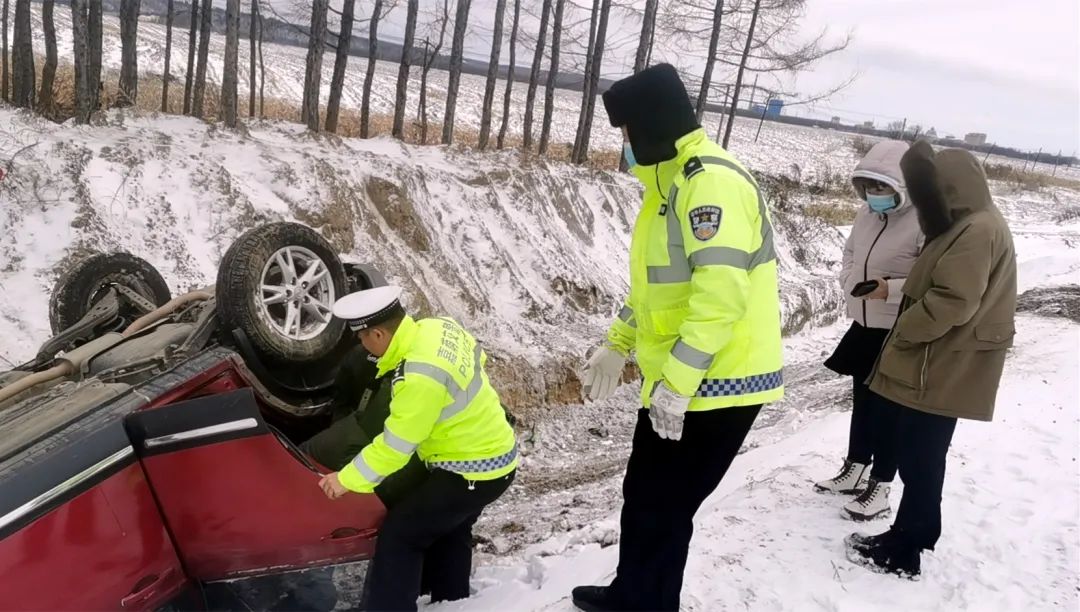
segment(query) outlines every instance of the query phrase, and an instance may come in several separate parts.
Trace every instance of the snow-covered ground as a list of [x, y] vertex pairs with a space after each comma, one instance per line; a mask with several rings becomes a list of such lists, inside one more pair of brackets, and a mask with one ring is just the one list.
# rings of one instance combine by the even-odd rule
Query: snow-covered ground
[[[835, 470], [846, 443], [848, 414], [829, 414], [777, 442], [758, 446], [742, 455], [698, 516], [682, 601], [689, 610], [1077, 610], [1078, 519], [1079, 507], [1077, 454], [1080, 441], [1080, 410], [1077, 403], [1080, 327], [1069, 321], [1021, 316], [1018, 337], [998, 399], [998, 417], [992, 424], [964, 422], [957, 429], [950, 455], [943, 507], [944, 536], [935, 552], [924, 555], [922, 581], [910, 582], [871, 573], [844, 560], [842, 538], [854, 530], [876, 532], [888, 528], [889, 519], [858, 526], [840, 517], [841, 497], [816, 494], [809, 485]], [[601, 517], [582, 534], [572, 533], [528, 549], [519, 563], [493, 563], [477, 572], [478, 595], [467, 603], [433, 606], [430, 610], [573, 610], [566, 597], [573, 585], [609, 582], [617, 563], [617, 537], [615, 516]], [[893, 494], [894, 509], [903, 485]], [[751, 445], [762, 436], [752, 432]]]

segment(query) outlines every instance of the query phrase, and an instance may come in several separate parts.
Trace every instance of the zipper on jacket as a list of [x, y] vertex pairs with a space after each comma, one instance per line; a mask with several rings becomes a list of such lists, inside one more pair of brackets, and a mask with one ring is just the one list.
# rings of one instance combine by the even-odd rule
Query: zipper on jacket
[[927, 385], [926, 381], [928, 369], [930, 349], [932, 345], [931, 343], [927, 343], [924, 349], [923, 363], [920, 374], [919, 398], [925, 397]]
[[[882, 235], [887, 228], [889, 219], [888, 215], [882, 215], [884, 218], [884, 222], [883, 226], [869, 248], [864, 264], [864, 282], [870, 280], [868, 277], [868, 270], [869, 260], [873, 250]], [[867, 300], [862, 298], [863, 324], [864, 327], [868, 327]]]

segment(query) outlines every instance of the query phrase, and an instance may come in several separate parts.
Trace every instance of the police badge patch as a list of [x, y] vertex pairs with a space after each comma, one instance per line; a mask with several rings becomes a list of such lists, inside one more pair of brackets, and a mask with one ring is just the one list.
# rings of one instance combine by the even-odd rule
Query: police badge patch
[[722, 213], [722, 208], [715, 206], [704, 206], [693, 209], [689, 214], [689, 217], [693, 234], [699, 241], [708, 241], [716, 235], [721, 221]]

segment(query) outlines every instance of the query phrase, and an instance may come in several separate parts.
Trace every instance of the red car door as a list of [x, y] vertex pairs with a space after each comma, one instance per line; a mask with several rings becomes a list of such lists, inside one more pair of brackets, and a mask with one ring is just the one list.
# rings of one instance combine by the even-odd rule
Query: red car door
[[42, 441], [0, 461], [0, 610], [61, 610], [154, 609], [180, 593], [188, 582], [159, 514], [150, 488], [119, 418], [102, 415], [68, 427]]
[[243, 388], [144, 410], [127, 418], [128, 432], [189, 576], [203, 581], [270, 573], [365, 559], [373, 555], [375, 534], [386, 512], [376, 495], [350, 495], [338, 500], [328, 500], [318, 486], [319, 472], [299, 451], [264, 422], [253, 390]]

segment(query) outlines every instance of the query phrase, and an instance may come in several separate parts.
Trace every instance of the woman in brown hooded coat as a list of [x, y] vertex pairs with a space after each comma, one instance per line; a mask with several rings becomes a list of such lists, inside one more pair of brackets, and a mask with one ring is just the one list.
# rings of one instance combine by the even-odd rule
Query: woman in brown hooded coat
[[888, 532], [875, 536], [854, 534], [847, 539], [849, 558], [871, 569], [910, 576], [919, 574], [921, 550], [933, 550], [941, 532], [940, 506], [947, 452], [958, 418], [990, 421], [1008, 349], [1012, 345], [1016, 299], [1016, 266], [1013, 240], [1006, 221], [993, 203], [980, 163], [966, 150], [948, 149], [935, 153], [929, 144], [919, 141], [901, 159], [901, 168], [927, 242], [904, 284], [900, 314], [884, 346], [870, 379], [870, 391], [899, 406], [897, 450], [899, 473], [905, 487], [895, 522]]

